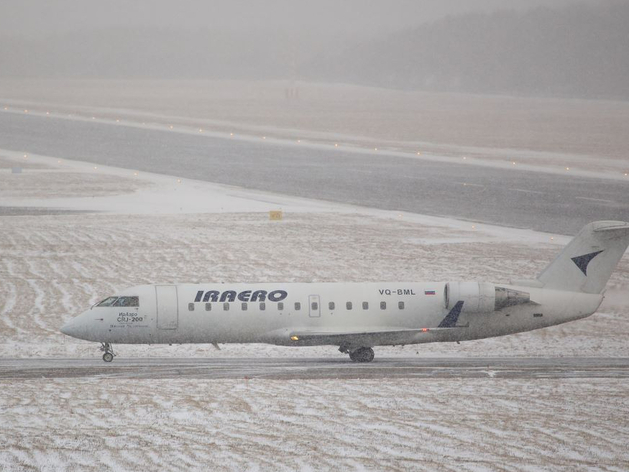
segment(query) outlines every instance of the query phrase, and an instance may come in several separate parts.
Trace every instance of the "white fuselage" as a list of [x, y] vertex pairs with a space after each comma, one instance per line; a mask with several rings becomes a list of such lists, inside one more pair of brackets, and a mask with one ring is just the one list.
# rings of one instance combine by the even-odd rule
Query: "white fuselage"
[[[138, 307], [94, 306], [64, 327], [66, 333], [86, 340], [111, 343], [240, 343], [259, 342], [283, 345], [341, 344], [333, 340], [314, 341], [305, 343], [290, 337], [298, 332], [326, 334], [389, 332], [393, 334], [371, 345], [396, 345], [443, 341], [458, 341], [490, 337], [537, 329], [585, 317], [595, 312], [602, 300], [601, 295], [543, 289], [536, 287], [486, 284], [477, 282], [387, 283], [308, 283], [143, 285], [124, 290], [119, 296], [138, 297]], [[526, 303], [497, 307], [494, 296], [497, 286], [499, 290], [513, 290], [531, 297]], [[450, 329], [437, 329], [458, 300], [465, 302], [455, 325]]]

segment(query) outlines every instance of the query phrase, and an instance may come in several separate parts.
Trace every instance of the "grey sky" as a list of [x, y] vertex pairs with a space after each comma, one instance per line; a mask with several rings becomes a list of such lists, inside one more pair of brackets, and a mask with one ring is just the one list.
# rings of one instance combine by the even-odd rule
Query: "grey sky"
[[475, 10], [482, 11], [503, 8], [513, 8], [524, 9], [539, 5], [555, 7], [584, 0], [360, 0], [269, 0], [263, 1], [241, 0], [192, 0], [176, 1], [148, 0], [109, 0], [105, 1], [85, 0], [0, 0], [0, 30], [2, 34], [33, 38], [38, 38], [60, 33], [118, 28], [157, 27], [179, 30], [194, 29], [215, 29], [236, 31], [281, 29], [287, 32], [303, 32], [354, 38], [358, 39], [382, 34], [436, 19], [445, 15]]
[[[623, 0], [549, 0], [181, 0], [0, 0], [0, 77], [61, 77], [182, 79], [305, 80], [348, 83], [402, 89], [441, 90], [465, 92], [608, 98], [629, 97], [626, 77], [629, 69], [627, 58], [629, 5]], [[527, 10], [541, 6], [556, 10], [536, 10], [520, 14], [490, 14], [498, 10]], [[432, 26], [425, 25], [448, 15], [462, 15]]]

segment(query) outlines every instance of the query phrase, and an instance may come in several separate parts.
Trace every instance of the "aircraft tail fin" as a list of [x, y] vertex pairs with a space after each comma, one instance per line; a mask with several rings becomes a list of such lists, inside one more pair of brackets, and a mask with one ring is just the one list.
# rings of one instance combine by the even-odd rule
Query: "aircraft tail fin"
[[615, 268], [629, 245], [629, 223], [617, 221], [598, 221], [586, 225], [562, 251], [556, 258], [537, 278], [546, 288], [560, 290], [598, 294], [602, 292]]

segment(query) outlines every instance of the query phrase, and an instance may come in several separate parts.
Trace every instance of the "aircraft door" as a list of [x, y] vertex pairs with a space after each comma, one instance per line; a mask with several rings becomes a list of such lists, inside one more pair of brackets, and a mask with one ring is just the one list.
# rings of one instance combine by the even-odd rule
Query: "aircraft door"
[[309, 298], [309, 316], [312, 317], [320, 317], [321, 315], [320, 298], [318, 295], [310, 295]]
[[177, 286], [173, 285], [156, 285], [157, 325], [159, 329], [170, 330], [177, 329], [178, 325], [178, 301]]

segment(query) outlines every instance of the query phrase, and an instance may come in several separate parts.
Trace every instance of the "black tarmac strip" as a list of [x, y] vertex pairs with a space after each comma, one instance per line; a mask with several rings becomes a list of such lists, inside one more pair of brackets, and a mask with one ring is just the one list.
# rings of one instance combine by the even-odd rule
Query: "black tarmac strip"
[[80, 121], [5, 112], [0, 114], [0, 149], [31, 153], [194, 179], [300, 197], [358, 205], [366, 207], [431, 215], [572, 235], [587, 223], [597, 220], [629, 220], [629, 182], [549, 173], [489, 167], [463, 163], [439, 162], [388, 155], [382, 150], [377, 153], [358, 150], [326, 149], [287, 142], [283, 144], [261, 139], [257, 141], [188, 134], [105, 123]]
[[28, 207], [18, 207], [0, 206], [0, 216], [40, 216], [59, 215], [63, 215], [85, 213], [91, 213], [87, 211], [55, 209], [44, 208]]
[[188, 358], [154, 358], [132, 359], [117, 358], [111, 363], [105, 363], [100, 359], [0, 359], [0, 381], [77, 378], [86, 379], [241, 379], [303, 380], [320, 379], [406, 379], [411, 378], [442, 379], [564, 379], [629, 378], [629, 358], [515, 358], [376, 358], [372, 363], [360, 364], [343, 359], [321, 358], [316, 359], [306, 358], [220, 358], [210, 359]]

